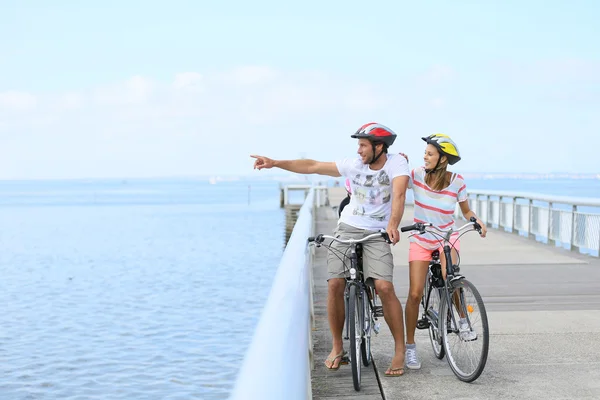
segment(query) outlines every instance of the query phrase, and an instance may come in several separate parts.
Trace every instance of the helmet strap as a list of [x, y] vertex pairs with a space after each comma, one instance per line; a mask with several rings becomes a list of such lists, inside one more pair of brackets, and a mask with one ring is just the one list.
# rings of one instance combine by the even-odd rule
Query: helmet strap
[[381, 156], [384, 152], [384, 146], [382, 146], [382, 149], [380, 153], [376, 156], [375, 157], [376, 148], [375, 150], [375, 145], [372, 141], [371, 145], [372, 143], [373, 156], [371, 162], [369, 163], [370, 165], [376, 162]]
[[442, 156], [441, 152], [437, 162], [434, 168], [432, 169], [425, 169], [426, 174], [434, 172], [437, 170], [441, 160]]

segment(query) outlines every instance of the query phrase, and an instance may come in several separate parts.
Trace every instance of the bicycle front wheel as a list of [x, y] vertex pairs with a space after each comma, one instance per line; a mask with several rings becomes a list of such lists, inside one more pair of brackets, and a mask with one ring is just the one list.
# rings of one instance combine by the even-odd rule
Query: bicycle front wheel
[[349, 336], [351, 367], [354, 387], [356, 391], [360, 391], [361, 381], [361, 363], [359, 357], [360, 357], [362, 340], [362, 329], [360, 300], [357, 291], [357, 285], [351, 285], [349, 291], [348, 308]]
[[[374, 327], [374, 319], [372, 310], [369, 302], [368, 293], [371, 289], [367, 286], [362, 293], [363, 317], [364, 335], [363, 339], [361, 343], [361, 352], [363, 364], [367, 368], [370, 364], [372, 359], [371, 352], [371, 338]], [[374, 296], [372, 296], [373, 300], [374, 302]], [[371, 293], [374, 294], [372, 290]]]
[[[461, 381], [472, 382], [478, 378], [484, 370], [487, 359], [489, 346], [489, 335], [487, 315], [481, 296], [473, 284], [464, 278], [450, 284], [450, 306], [448, 302], [447, 294], [443, 292], [445, 296], [441, 300], [440, 315], [447, 318], [440, 318], [441, 322], [440, 326], [442, 335], [442, 341], [445, 347], [447, 360], [453, 372]], [[443, 329], [445, 323], [446, 329]]]

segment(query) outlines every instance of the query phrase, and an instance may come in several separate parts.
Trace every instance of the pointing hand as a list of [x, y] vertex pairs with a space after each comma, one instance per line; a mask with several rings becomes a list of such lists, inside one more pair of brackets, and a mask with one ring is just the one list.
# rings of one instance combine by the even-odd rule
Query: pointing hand
[[271, 169], [274, 165], [274, 160], [271, 159], [263, 156], [253, 155], [251, 155], [251, 157], [256, 159], [255, 163], [254, 164], [254, 169], [258, 169], [260, 170], [264, 168]]

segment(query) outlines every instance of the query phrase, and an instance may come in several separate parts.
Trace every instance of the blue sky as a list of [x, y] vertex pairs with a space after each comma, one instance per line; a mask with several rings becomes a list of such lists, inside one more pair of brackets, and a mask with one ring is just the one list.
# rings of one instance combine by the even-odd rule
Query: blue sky
[[3, 1], [0, 6], [0, 179], [72, 178], [252, 174], [252, 153], [278, 158], [305, 157], [328, 161], [355, 154], [357, 142], [348, 136], [366, 122], [376, 121], [392, 127], [400, 136], [390, 150], [407, 152], [413, 166], [420, 165], [424, 144], [419, 138], [434, 132], [448, 133], [457, 141], [464, 159], [453, 168], [460, 172], [600, 172], [596, 147], [600, 133], [600, 3], [593, 1], [422, 1], [338, 2], [222, 1], [71, 1], [56, 2], [38, 1]]

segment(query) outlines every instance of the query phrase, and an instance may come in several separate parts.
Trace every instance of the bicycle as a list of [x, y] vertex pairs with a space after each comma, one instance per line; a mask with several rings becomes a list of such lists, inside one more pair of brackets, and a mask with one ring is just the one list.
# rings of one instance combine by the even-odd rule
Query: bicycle
[[[366, 284], [364, 280], [362, 252], [362, 243], [382, 237], [387, 243], [391, 243], [387, 231], [383, 230], [366, 236], [360, 239], [341, 239], [323, 234], [308, 238], [308, 244], [314, 243], [319, 248], [327, 238], [333, 240], [329, 245], [325, 245], [328, 249], [334, 252], [338, 250], [330, 246], [335, 241], [349, 245], [350, 268], [346, 271], [347, 275], [344, 293], [345, 305], [345, 334], [344, 339], [350, 341], [350, 361], [353, 379], [353, 384], [356, 391], [360, 391], [361, 381], [361, 364], [359, 360], [359, 352], [362, 359], [362, 363], [365, 367], [369, 366], [372, 360], [371, 347], [371, 332], [379, 333], [380, 323], [377, 318], [383, 316], [383, 308], [376, 291], [371, 285]], [[346, 264], [342, 258], [343, 263], [346, 268]]]
[[[472, 225], [473, 229], [468, 230], [459, 235], [458, 239], [467, 232], [478, 231], [481, 235], [481, 226], [477, 223], [475, 218], [471, 217], [469, 222], [457, 229], [442, 230], [429, 223], [418, 223], [400, 228], [401, 232], [417, 231], [421, 234], [428, 232], [440, 237], [446, 261], [446, 280], [443, 276], [438, 250], [434, 251], [428, 268], [428, 272], [421, 301], [423, 308], [423, 315], [417, 322], [417, 329], [429, 329], [429, 335], [434, 354], [440, 360], [446, 356], [449, 365], [459, 380], [466, 382], [474, 382], [484, 370], [487, 359], [489, 346], [489, 336], [487, 315], [481, 295], [473, 284], [460, 274], [460, 255], [455, 266], [452, 262], [450, 238], [452, 234], [461, 232]], [[462, 365], [461, 358], [463, 354], [467, 356], [474, 355], [474, 359]], [[477, 310], [480, 314], [481, 329], [479, 328], [474, 314]], [[477, 354], [474, 350], [474, 343], [481, 343], [481, 347]], [[469, 301], [466, 297], [467, 291], [472, 294], [474, 301]], [[459, 351], [461, 344], [468, 348], [464, 352]]]

